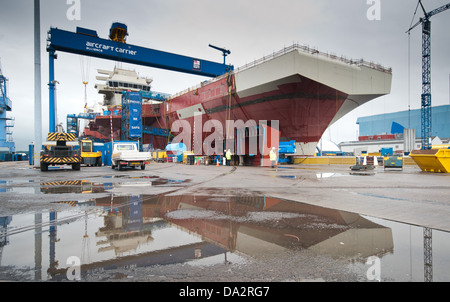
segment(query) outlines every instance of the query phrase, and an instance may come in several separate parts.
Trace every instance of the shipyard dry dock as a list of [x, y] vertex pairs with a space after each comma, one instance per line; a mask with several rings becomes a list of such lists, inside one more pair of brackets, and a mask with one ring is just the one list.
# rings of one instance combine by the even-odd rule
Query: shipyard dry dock
[[287, 165], [272, 169], [265, 167], [186, 165], [174, 163], [153, 163], [144, 170], [113, 171], [110, 167], [82, 167], [80, 172], [62, 168], [43, 173], [24, 162], [0, 163], [0, 214], [1, 223], [0, 248], [0, 279], [16, 281], [69, 281], [76, 278], [82, 281], [253, 281], [259, 282], [276, 281], [450, 281], [450, 196], [449, 174], [423, 172], [416, 166], [406, 166], [401, 170], [385, 170], [379, 166], [370, 174], [353, 175], [348, 165]]

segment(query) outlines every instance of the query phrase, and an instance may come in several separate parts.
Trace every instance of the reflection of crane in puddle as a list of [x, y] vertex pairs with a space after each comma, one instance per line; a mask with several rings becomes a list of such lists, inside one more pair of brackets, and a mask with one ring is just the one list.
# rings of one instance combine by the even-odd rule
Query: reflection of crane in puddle
[[432, 282], [433, 280], [433, 276], [432, 255], [432, 229], [430, 228], [424, 227], [423, 232], [424, 255], [424, 281], [427, 282]]
[[85, 211], [85, 232], [83, 236], [82, 251], [81, 255], [82, 255], [81, 259], [81, 263], [84, 264], [90, 263], [91, 262], [90, 251], [90, 241], [89, 236], [87, 231], [88, 217], [88, 211]]
[[[324, 255], [345, 260], [361, 263], [368, 257], [375, 255], [380, 258], [389, 253], [393, 253], [393, 238], [391, 229], [359, 215], [275, 198], [259, 196], [237, 196], [212, 195], [202, 196], [140, 195], [133, 200], [128, 196], [117, 196], [111, 195], [95, 199], [92, 204], [100, 215], [93, 219], [92, 212], [83, 210], [70, 217], [66, 215], [59, 219], [52, 213], [48, 223], [41, 223], [42, 218], [34, 223], [40, 227], [50, 226], [50, 274], [58, 274], [64, 279], [66, 275], [64, 268], [58, 268], [58, 259], [63, 266], [66, 260], [59, 255], [59, 259], [55, 257], [56, 227], [72, 218], [80, 233], [74, 241], [79, 251], [80, 236], [83, 236], [82, 273], [92, 269], [134, 265], [145, 266], [192, 262], [203, 263], [233, 262], [243, 256], [259, 259], [267, 259], [268, 255], [292, 256], [304, 250], [310, 255]], [[431, 229], [424, 229], [424, 242], [423, 246], [425, 269], [425, 281], [432, 281], [431, 236]], [[42, 257], [38, 256], [36, 262], [36, 273], [40, 275]], [[74, 232], [64, 227], [59, 235], [64, 239], [64, 234], [72, 235]], [[88, 249], [92, 239], [98, 248]], [[95, 241], [97, 236], [103, 241]], [[62, 245], [67, 249], [65, 240]], [[40, 238], [42, 231], [35, 238]], [[104, 213], [110, 209], [109, 215]]]
[[[220, 259], [226, 263], [243, 255], [255, 258], [265, 258], [267, 254], [294, 251], [307, 250], [319, 254], [348, 259], [364, 258], [370, 255], [380, 256], [393, 250], [392, 234], [390, 229], [367, 220], [358, 215], [264, 196], [169, 196], [165, 195], [145, 196], [110, 196], [95, 199], [95, 205], [108, 212], [104, 219], [104, 227], [100, 227], [95, 233], [95, 237], [103, 237], [95, 243], [98, 247], [96, 258], [107, 258], [102, 260], [83, 264], [82, 271], [87, 271], [96, 267], [113, 267], [129, 265], [144, 266], [183, 263], [202, 258], [207, 262], [220, 260], [216, 256], [225, 255]], [[88, 246], [88, 237], [83, 237], [83, 249]], [[85, 235], [88, 234], [85, 224]], [[229, 253], [233, 254], [230, 259]]]
[[5, 247], [8, 243], [8, 236], [6, 236], [7, 232], [8, 225], [11, 223], [12, 219], [12, 217], [10, 216], [6, 216], [4, 217], [0, 217], [0, 266], [1, 264], [2, 256], [4, 245]]

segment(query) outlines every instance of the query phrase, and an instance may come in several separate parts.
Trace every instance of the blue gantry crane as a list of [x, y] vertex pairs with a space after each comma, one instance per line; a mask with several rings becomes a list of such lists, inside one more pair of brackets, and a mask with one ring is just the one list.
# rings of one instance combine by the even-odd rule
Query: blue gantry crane
[[81, 113], [79, 114], [69, 114], [67, 115], [66, 124], [67, 133], [73, 133], [78, 139], [80, 127], [79, 123], [79, 119], [92, 120], [94, 120], [96, 115], [93, 113]]
[[55, 28], [50, 28], [47, 41], [47, 50], [49, 54], [49, 126], [50, 132], [54, 132], [56, 127], [55, 98], [54, 60], [57, 58], [56, 51], [59, 51], [104, 59], [169, 70], [202, 76], [213, 77], [219, 76], [233, 70], [233, 66], [200, 59], [137, 46], [125, 43], [128, 35], [127, 27], [124, 23], [114, 22], [110, 30], [110, 40], [100, 38], [95, 30], [78, 27], [75, 33]]
[[226, 62], [226, 58], [230, 53], [231, 55], [231, 51], [227, 49], [212, 45], [213, 44], [209, 44], [209, 48], [210, 47], [217, 50], [221, 51], [223, 56], [223, 63], [225, 66]]
[[7, 112], [10, 112], [12, 109], [12, 102], [8, 96], [8, 84], [7, 86], [8, 79], [3, 75], [2, 70], [0, 64], [0, 147], [4, 148], [8, 148], [8, 154], [11, 154], [15, 152], [15, 144], [12, 140], [12, 135], [13, 119], [7, 117]]
[[422, 24], [422, 84], [421, 107], [421, 121], [422, 149], [426, 150], [431, 148], [432, 127], [431, 110], [431, 33], [431, 23], [430, 18], [435, 15], [449, 9], [450, 7], [450, 3], [442, 6], [429, 12], [426, 11], [421, 0], [419, 0], [417, 8], [420, 5], [425, 16], [422, 18], [407, 31], [408, 35], [417, 25]]

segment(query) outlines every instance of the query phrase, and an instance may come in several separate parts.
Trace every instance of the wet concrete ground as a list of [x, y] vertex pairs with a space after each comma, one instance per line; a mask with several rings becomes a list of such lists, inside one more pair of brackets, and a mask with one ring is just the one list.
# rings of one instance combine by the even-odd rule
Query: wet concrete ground
[[170, 163], [149, 165], [144, 171], [136, 170], [117, 171], [107, 167], [84, 167], [79, 171], [56, 169], [43, 173], [24, 162], [0, 163], [0, 280], [27, 281], [66, 281], [76, 277], [83, 281], [360, 281], [450, 281], [450, 225], [449, 174], [422, 173], [417, 167], [406, 167], [402, 170], [385, 171], [379, 166], [373, 175], [351, 175], [348, 166], [282, 166], [277, 169], [254, 167], [191, 166]]

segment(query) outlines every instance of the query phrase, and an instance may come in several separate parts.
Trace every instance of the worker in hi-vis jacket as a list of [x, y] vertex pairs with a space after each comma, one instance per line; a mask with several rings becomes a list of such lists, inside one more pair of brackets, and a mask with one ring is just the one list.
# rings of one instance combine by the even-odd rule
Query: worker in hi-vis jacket
[[231, 159], [232, 157], [232, 153], [230, 149], [228, 149], [228, 151], [226, 153], [226, 165], [229, 166], [230, 166]]
[[271, 168], [274, 168], [277, 164], [277, 155], [275, 150], [275, 146], [274, 148], [273, 146], [269, 154], [270, 159], [271, 163]]

